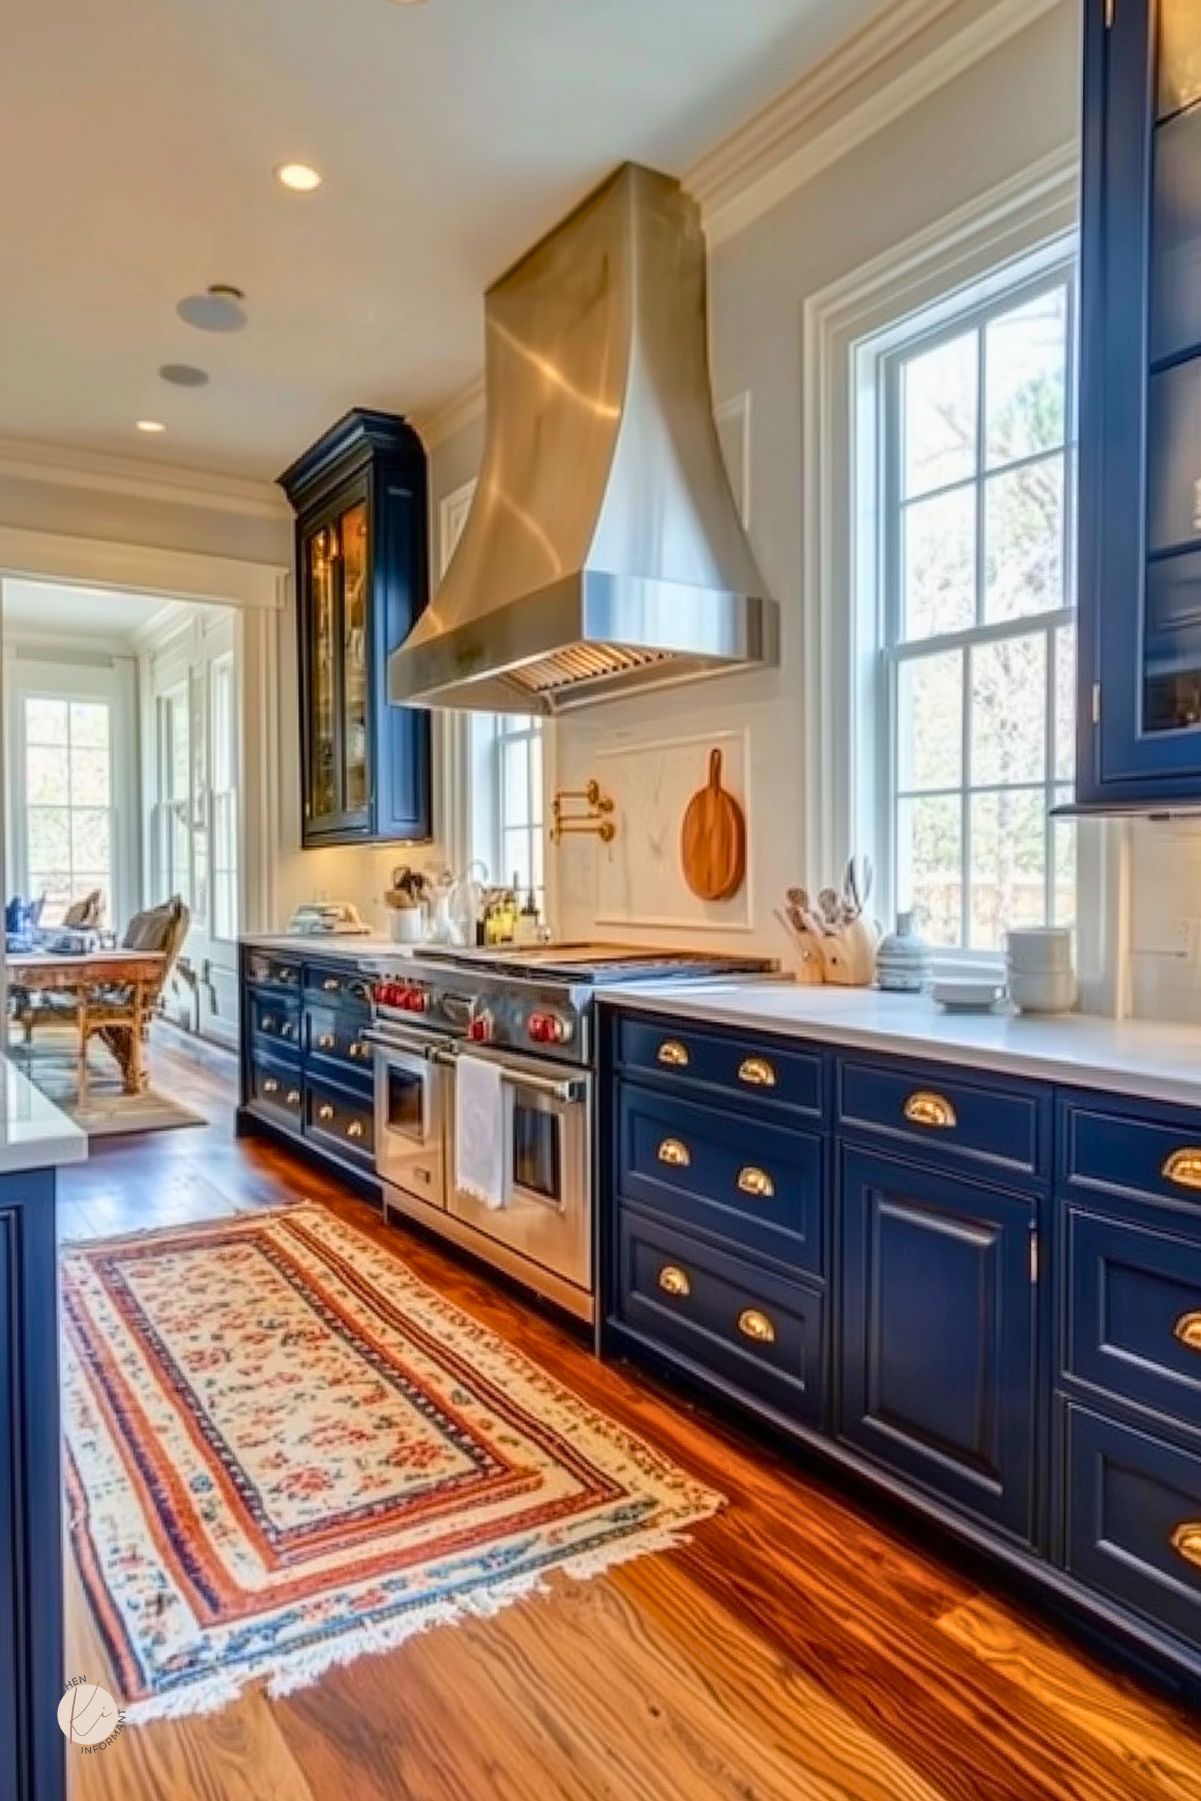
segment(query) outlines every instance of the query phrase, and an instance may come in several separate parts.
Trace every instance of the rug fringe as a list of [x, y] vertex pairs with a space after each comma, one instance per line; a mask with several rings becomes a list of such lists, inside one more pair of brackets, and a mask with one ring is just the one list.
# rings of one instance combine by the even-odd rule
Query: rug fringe
[[[346, 1666], [363, 1656], [388, 1654], [433, 1628], [492, 1618], [518, 1600], [544, 1599], [554, 1592], [543, 1571], [531, 1571], [486, 1589], [451, 1600], [440, 1599], [398, 1619], [334, 1635], [329, 1640], [288, 1653], [269, 1655], [249, 1663], [237, 1672], [219, 1671], [194, 1683], [134, 1702], [125, 1707], [125, 1724], [132, 1726], [213, 1713], [238, 1700], [246, 1688], [265, 1679], [267, 1697], [278, 1700], [315, 1684], [333, 1668]], [[603, 1545], [553, 1566], [574, 1581], [584, 1582], [644, 1556], [672, 1551], [692, 1542], [688, 1530], [666, 1526], [657, 1531]], [[691, 1525], [710, 1514], [692, 1517]]]

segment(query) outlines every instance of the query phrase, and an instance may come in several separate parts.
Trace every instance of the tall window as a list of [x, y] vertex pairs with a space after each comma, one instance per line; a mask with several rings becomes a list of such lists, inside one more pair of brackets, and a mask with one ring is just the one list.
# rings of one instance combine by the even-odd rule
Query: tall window
[[212, 814], [212, 933], [215, 938], [234, 940], [238, 930], [237, 885], [237, 781], [235, 689], [233, 656], [227, 655], [213, 661], [210, 667], [210, 735], [211, 755], [210, 794]]
[[1070, 264], [1020, 281], [924, 331], [921, 325], [882, 361], [883, 671], [886, 692], [888, 829], [896, 904], [921, 908], [926, 935], [941, 946], [983, 953], [1000, 950], [1007, 926], [1075, 923], [1075, 833], [1049, 811], [1071, 793], [1074, 722], [1074, 453], [1074, 286]]
[[544, 899], [543, 736], [540, 718], [521, 715], [496, 715], [495, 759], [497, 786], [498, 853], [500, 860], [497, 878], [506, 882], [514, 875], [523, 897], [532, 887], [541, 913]]
[[155, 905], [178, 893], [191, 906], [189, 793], [190, 789], [190, 732], [189, 687], [186, 680], [173, 689], [160, 695], [157, 702], [158, 762], [157, 800], [154, 811], [155, 869]]
[[71, 904], [97, 888], [103, 896], [103, 922], [112, 926], [113, 871], [112, 866], [113, 822], [111, 759], [111, 710], [107, 701], [25, 696], [23, 725], [26, 785], [25, 826], [25, 862], [32, 897], [46, 895], [43, 924], [58, 924]]

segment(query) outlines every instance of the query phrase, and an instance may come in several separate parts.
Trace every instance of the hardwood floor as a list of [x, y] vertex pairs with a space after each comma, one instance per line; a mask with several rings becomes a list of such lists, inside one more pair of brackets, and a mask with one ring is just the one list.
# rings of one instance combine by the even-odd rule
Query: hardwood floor
[[[556, 1582], [552, 1596], [514, 1605], [492, 1619], [434, 1630], [386, 1657], [364, 1658], [281, 1702], [256, 1691], [217, 1715], [129, 1730], [100, 1755], [72, 1757], [73, 1801], [815, 1801], [1147, 1801], [1201, 1796], [1201, 1724], [1086, 1656], [1073, 1643], [807, 1473], [618, 1368], [600, 1367], [579, 1340], [537, 1309], [422, 1240], [385, 1227], [368, 1208], [276, 1147], [232, 1137], [233, 1061], [160, 1038], [154, 1052], [156, 1082], [211, 1118], [209, 1127], [100, 1144], [88, 1164], [62, 1174], [62, 1236], [81, 1239], [316, 1196], [402, 1255], [420, 1275], [728, 1496], [730, 1506], [676, 1553], [645, 1558], [587, 1583]], [[68, 1579], [69, 1670], [103, 1678], [104, 1665], [72, 1567]]]

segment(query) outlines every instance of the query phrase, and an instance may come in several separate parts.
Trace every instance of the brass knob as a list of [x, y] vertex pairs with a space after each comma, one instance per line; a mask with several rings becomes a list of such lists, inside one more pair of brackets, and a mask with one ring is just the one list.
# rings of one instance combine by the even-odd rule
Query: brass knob
[[766, 1314], [756, 1309], [745, 1309], [740, 1314], [738, 1320], [738, 1328], [743, 1335], [757, 1343], [773, 1343], [776, 1336], [774, 1324]]
[[1201, 1147], [1183, 1147], [1172, 1152], [1163, 1163], [1161, 1173], [1165, 1179], [1179, 1186], [1195, 1190], [1201, 1189]]
[[318, 1040], [320, 1048], [327, 1049], [332, 1048], [336, 1042], [334, 1034], [329, 1033], [321, 1034]]
[[691, 1155], [687, 1146], [679, 1139], [667, 1138], [660, 1143], [657, 1154], [659, 1162], [676, 1167], [689, 1167], [691, 1160]]
[[336, 992], [341, 987], [338, 978], [328, 977], [322, 983], [323, 990], [326, 992]]
[[365, 1129], [362, 1121], [357, 1120], [353, 1120], [348, 1125], [346, 1129], [346, 1136], [351, 1139], [358, 1139], [362, 1137]]
[[677, 1266], [668, 1265], [661, 1268], [657, 1278], [659, 1287], [670, 1296], [687, 1297], [691, 1292], [691, 1284], [686, 1272]]
[[1183, 1313], [1176, 1321], [1173, 1327], [1174, 1336], [1188, 1349], [1201, 1352], [1201, 1310]]
[[265, 1094], [274, 1094], [279, 1089], [279, 1083], [277, 1079], [273, 1078], [269, 1078], [264, 1081], [263, 1088]]
[[273, 1017], [265, 1015], [260, 1018], [260, 1029], [265, 1033], [270, 1033], [274, 1031], [275, 1027], [275, 1021]]
[[349, 1048], [349, 1055], [355, 1059], [363, 1059], [370, 1055], [370, 1045], [361, 1041], [353, 1041]]
[[295, 1036], [295, 1025], [291, 1022], [285, 1022], [281, 1028], [281, 1036], [288, 1038]]
[[737, 1179], [737, 1186], [742, 1193], [758, 1198], [772, 1198], [776, 1192], [772, 1178], [763, 1170], [755, 1166], [745, 1166], [739, 1172]]
[[286, 1098], [286, 1104], [290, 1106], [294, 1106], [298, 1105], [301, 1097], [299, 1089], [292, 1089], [287, 1092]]
[[739, 1079], [745, 1083], [753, 1086], [774, 1087], [777, 1082], [776, 1072], [772, 1064], [765, 1059], [758, 1057], [744, 1059], [738, 1070]]
[[948, 1129], [957, 1126], [957, 1114], [953, 1105], [946, 1097], [931, 1091], [916, 1091], [906, 1099], [903, 1110], [905, 1118], [912, 1123], [929, 1128]]
[[1186, 1521], [1176, 1526], [1169, 1537], [1172, 1547], [1182, 1558], [1201, 1569], [1201, 1521]]
[[323, 1121], [327, 1121], [333, 1118], [335, 1110], [332, 1104], [324, 1103], [318, 1107], [318, 1118]]
[[686, 1047], [678, 1041], [668, 1040], [660, 1044], [657, 1053], [657, 1061], [664, 1065], [676, 1067], [687, 1067], [691, 1058]]

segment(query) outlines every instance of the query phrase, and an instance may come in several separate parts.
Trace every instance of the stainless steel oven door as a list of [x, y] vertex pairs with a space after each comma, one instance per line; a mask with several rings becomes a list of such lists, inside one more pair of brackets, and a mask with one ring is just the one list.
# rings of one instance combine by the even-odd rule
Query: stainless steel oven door
[[445, 1148], [453, 1058], [450, 1039], [407, 1034], [391, 1027], [373, 1029], [368, 1035], [375, 1048], [375, 1170], [381, 1181], [442, 1210], [446, 1206], [446, 1169]]
[[448, 1134], [448, 1211], [486, 1236], [585, 1291], [592, 1292], [591, 1119], [593, 1077], [588, 1070], [493, 1053], [483, 1053], [501, 1068], [501, 1121], [504, 1172], [501, 1207], [492, 1208], [460, 1190], [454, 1176], [455, 1135], [453, 1117]]

